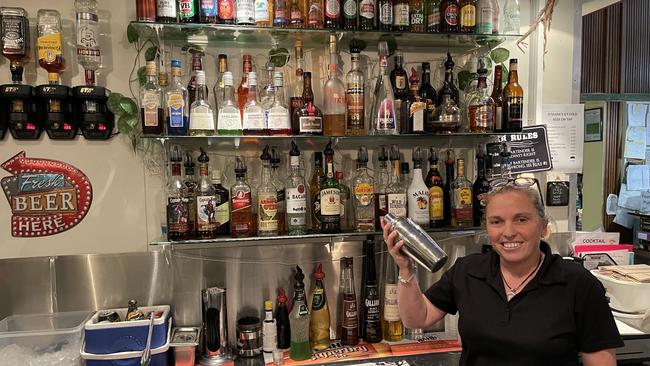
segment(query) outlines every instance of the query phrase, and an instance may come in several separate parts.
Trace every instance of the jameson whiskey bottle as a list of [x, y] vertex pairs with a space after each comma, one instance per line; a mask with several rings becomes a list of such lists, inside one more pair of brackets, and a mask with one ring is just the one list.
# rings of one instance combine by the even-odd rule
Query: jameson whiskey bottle
[[330, 140], [324, 152], [326, 163], [325, 177], [321, 185], [320, 196], [321, 230], [322, 233], [337, 233], [341, 231], [340, 218], [341, 209], [340, 208], [340, 186], [334, 175], [335, 174], [333, 162], [334, 151], [331, 146], [332, 142]]

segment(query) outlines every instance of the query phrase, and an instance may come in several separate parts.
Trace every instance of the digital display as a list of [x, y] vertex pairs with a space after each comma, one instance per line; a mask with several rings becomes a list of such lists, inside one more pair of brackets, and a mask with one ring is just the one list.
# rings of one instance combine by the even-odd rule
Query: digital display
[[106, 126], [105, 125], [100, 123], [99, 125], [98, 123], [98, 130], [100, 131], [104, 131], [106, 130]]
[[66, 123], [64, 123], [63, 126], [63, 130], [69, 131], [72, 130], [72, 126], [70, 124]]
[[25, 125], [25, 129], [28, 130], [36, 130], [36, 126], [34, 124], [30, 123], [26, 123]]

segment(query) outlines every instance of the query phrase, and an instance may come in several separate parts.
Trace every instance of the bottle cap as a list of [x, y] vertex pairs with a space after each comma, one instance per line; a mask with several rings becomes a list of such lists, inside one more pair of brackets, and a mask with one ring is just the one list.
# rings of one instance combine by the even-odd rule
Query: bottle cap
[[397, 145], [393, 144], [392, 146], [391, 144], [390, 157], [390, 161], [396, 161], [400, 160], [400, 153], [399, 148]]
[[357, 162], [360, 163], [367, 163], [368, 161], [368, 155], [367, 148], [363, 145], [358, 148], [357, 157]]
[[430, 69], [430, 63], [428, 62], [424, 62], [423, 61], [422, 66], [423, 71], [431, 70]]
[[260, 159], [263, 161], [269, 161], [271, 160], [271, 156], [269, 152], [269, 147], [267, 144], [263, 150], [262, 154], [260, 155]]
[[280, 161], [281, 161], [280, 156], [276, 148], [271, 148], [271, 159], [270, 159], [272, 166], [277, 167], [279, 167]]
[[422, 155], [421, 148], [418, 146], [417, 146], [413, 148], [412, 157], [412, 161], [415, 162], [420, 162], [424, 159], [422, 159]]
[[389, 160], [388, 159], [388, 151], [386, 146], [381, 146], [380, 149], [378, 159], [380, 162]]
[[252, 71], [248, 73], [248, 80], [249, 86], [256, 86], [257, 84], [257, 77], [256, 72]]
[[232, 72], [229, 71], [224, 73], [223, 78], [224, 82], [224, 86], [233, 86], [233, 76]]
[[264, 307], [265, 311], [272, 311], [273, 309], [273, 302], [269, 300], [268, 300], [264, 302]]
[[205, 85], [206, 83], [206, 78], [205, 73], [203, 70], [199, 70], [197, 71], [196, 72], [196, 84], [199, 85]]
[[438, 159], [438, 155], [436, 150], [434, 149], [436, 148], [431, 147], [429, 150], [429, 162], [432, 163], [437, 163]]
[[187, 168], [193, 169], [195, 166], [195, 165], [191, 152], [187, 151], [189, 152], [186, 152], [186, 158], [184, 166]]
[[332, 141], [330, 140], [326, 146], [325, 151], [324, 149], [323, 154], [326, 156], [330, 156], [330, 157], [334, 155], [334, 151], [332, 148]]
[[451, 55], [448, 51], [447, 55], [447, 59], [444, 64], [446, 69], [449, 70], [453, 70], [455, 64], [452, 59]]
[[171, 67], [174, 68], [181, 68], [181, 61], [177, 59], [172, 59], [171, 62]]
[[170, 161], [174, 163], [178, 163], [182, 162], [182, 154], [179, 146], [178, 145], [174, 145], [171, 149], [170, 154]]
[[146, 67], [147, 75], [151, 76], [155, 76], [156, 74], [156, 65], [155, 61], [149, 61], [146, 63]]
[[290, 156], [296, 156], [294, 157], [300, 156], [300, 152], [297, 146], [294, 141], [291, 141], [291, 145], [292, 147], [289, 153]]
[[294, 277], [295, 281], [296, 281], [294, 287], [295, 289], [299, 289], [304, 288], [304, 283], [303, 281], [305, 277], [302, 270], [299, 266], [296, 266], [296, 273]]
[[235, 169], [235, 173], [238, 174], [245, 174], [247, 170], [245, 163], [240, 156], [237, 156], [236, 158]]
[[409, 173], [409, 163], [407, 162], [402, 162], [401, 165], [400, 173], [403, 175], [408, 175]]
[[374, 235], [367, 235], [366, 240], [364, 240], [368, 243], [370, 243], [374, 244]]
[[322, 265], [323, 264], [319, 263], [314, 274], [315, 279], [320, 280], [324, 279], [325, 278], [325, 274], [322, 270]]
[[306, 78], [311, 78], [311, 72], [303, 72], [303, 77]]
[[277, 299], [278, 303], [282, 304], [286, 303], [288, 299], [286, 295], [285, 291], [283, 288], [279, 288], [278, 295]]

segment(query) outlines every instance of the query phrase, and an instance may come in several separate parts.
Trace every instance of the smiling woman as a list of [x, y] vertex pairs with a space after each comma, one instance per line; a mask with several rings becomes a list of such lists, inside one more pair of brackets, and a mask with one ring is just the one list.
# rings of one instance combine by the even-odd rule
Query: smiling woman
[[538, 192], [531, 187], [514, 185], [505, 185], [491, 191], [486, 198], [486, 227], [493, 250], [487, 253], [470, 255], [459, 259], [444, 275], [423, 294], [416, 279], [412, 275], [412, 264], [401, 251], [402, 241], [395, 243], [396, 233], [390, 233], [390, 225], [384, 225], [384, 237], [390, 253], [399, 267], [398, 304], [404, 325], [409, 328], [424, 328], [443, 318], [447, 313], [460, 314], [459, 327], [463, 348], [460, 365], [577, 365], [579, 353], [585, 366], [608, 366], [616, 364], [614, 349], [623, 345], [605, 298], [605, 292], [600, 282], [581, 266], [552, 253], [549, 245], [542, 240], [547, 231], [548, 220]]

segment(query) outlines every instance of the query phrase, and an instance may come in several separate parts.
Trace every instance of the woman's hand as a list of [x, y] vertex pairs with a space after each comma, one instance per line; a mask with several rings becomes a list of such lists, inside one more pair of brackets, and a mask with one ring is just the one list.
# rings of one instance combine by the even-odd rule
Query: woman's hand
[[394, 259], [401, 272], [410, 271], [412, 266], [410, 258], [404, 254], [401, 250], [401, 248], [404, 244], [404, 240], [399, 240], [396, 244], [395, 241], [398, 235], [397, 231], [391, 232], [391, 223], [384, 223], [383, 218], [381, 220], [383, 232], [383, 238], [386, 243], [389, 253]]

